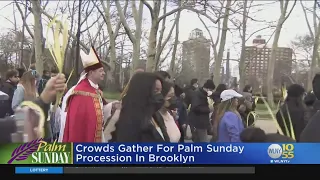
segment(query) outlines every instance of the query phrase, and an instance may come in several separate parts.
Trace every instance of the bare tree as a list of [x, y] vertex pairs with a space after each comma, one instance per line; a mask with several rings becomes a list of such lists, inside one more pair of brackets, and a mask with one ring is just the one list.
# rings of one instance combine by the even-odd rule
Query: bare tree
[[[133, 75], [133, 72], [139, 64], [140, 58], [140, 48], [142, 31], [142, 27], [143, 9], [143, 4], [141, 0], [139, 3], [139, 8], [136, 7], [136, 3], [135, 1], [131, 1], [132, 10], [136, 28], [133, 34], [129, 26], [125, 17], [124, 11], [123, 11], [119, 1], [115, 1], [118, 12], [120, 19], [121, 22], [130, 40], [133, 45], [133, 51], [132, 64], [131, 73], [129, 74]], [[128, 2], [128, 0], [126, 0], [126, 5]]]
[[[223, 17], [223, 16], [216, 19], [216, 20], [211, 17], [211, 15], [208, 15], [205, 10], [207, 5], [208, 1], [201, 1], [201, 3], [205, 3], [203, 5], [203, 7], [205, 7], [200, 10], [196, 9], [194, 4], [197, 4], [192, 1], [191, 2], [193, 3], [189, 3], [189, 1], [182, 2], [182, 6], [180, 6], [160, 16], [161, 1], [154, 0], [153, 3], [153, 7], [146, 1], [145, 0], [141, 0], [146, 6], [149, 9], [151, 18], [151, 26], [149, 35], [148, 54], [147, 67], [147, 71], [152, 71], [156, 69], [155, 64], [156, 66], [156, 56], [157, 38], [159, 26], [159, 23], [166, 18], [166, 17], [176, 13], [183, 10], [188, 10], [201, 15], [209, 19], [211, 22], [216, 23], [220, 20], [219, 19]], [[224, 16], [228, 16], [226, 13]]]
[[[179, 16], [178, 14], [177, 16], [167, 36], [163, 42], [164, 37], [164, 33], [166, 29], [167, 24], [166, 23], [166, 16], [162, 21], [162, 26], [160, 31], [159, 38], [157, 41], [157, 44], [155, 58], [155, 70], [157, 70], [159, 69], [159, 65], [161, 61], [161, 54], [166, 46], [170, 39], [174, 29], [175, 29], [177, 23], [178, 23], [180, 14]], [[166, 14], [167, 10], [167, 1], [164, 1], [163, 10], [163, 14]]]
[[[304, 5], [302, 1], [300, 1], [301, 6], [304, 13], [306, 23], [311, 37], [313, 41], [312, 56], [311, 64], [309, 73], [308, 74], [308, 78], [307, 89], [310, 90], [312, 89], [312, 79], [315, 73], [315, 68], [318, 67], [320, 60], [319, 54], [318, 51], [319, 46], [320, 30], [320, 19], [318, 15], [317, 14], [318, 4], [316, 0], [315, 0], [311, 9], [309, 9], [306, 7]], [[307, 15], [307, 11], [309, 11], [312, 13], [313, 21], [313, 29]]]
[[[243, 19], [241, 21], [235, 18], [235, 19], [231, 18], [230, 21], [236, 28], [239, 32], [239, 33], [241, 40], [241, 49], [239, 63], [240, 86], [240, 89], [244, 89], [246, 77], [245, 70], [249, 64], [247, 62], [246, 64], [245, 50], [246, 44], [251, 37], [260, 32], [266, 29], [271, 29], [274, 27], [269, 24], [271, 23], [264, 20], [259, 20], [252, 18], [254, 15], [252, 11], [252, 7], [256, 7], [261, 6], [262, 8], [265, 4], [269, 4], [269, 2], [261, 4], [253, 4], [254, 0], [243, 0], [242, 2], [238, 2], [237, 5], [243, 9], [241, 18]], [[250, 34], [249, 35], [247, 31], [248, 29], [247, 25], [248, 21], [260, 23], [264, 23], [268, 24], [263, 27], [255, 30]]]
[[284, 23], [290, 15], [296, 4], [296, 0], [294, 1], [292, 6], [288, 13], [287, 11], [289, 4], [289, 0], [280, 0], [280, 9], [281, 13], [279, 18], [277, 24], [276, 28], [270, 56], [268, 65], [267, 80], [267, 97], [269, 105], [272, 107], [274, 106], [273, 93], [273, 83], [274, 69], [276, 58], [276, 54], [278, 47], [278, 43], [280, 36], [281, 31]]
[[28, 16], [31, 13], [27, 11], [28, 6], [28, 2], [30, 1], [26, 1], [24, 5], [23, 3], [25, 9], [23, 11], [22, 8], [20, 6], [21, 3], [16, 0], [14, 1], [16, 6], [18, 10], [20, 15], [23, 22], [23, 28], [24, 26], [27, 31], [30, 37], [33, 39], [34, 37], [33, 33], [28, 25], [27, 26], [26, 20]]
[[307, 59], [312, 56], [312, 53], [314, 42], [313, 36], [312, 38], [309, 33], [308, 34], [296, 36], [294, 40], [291, 41], [291, 43], [292, 49], [296, 50], [295, 55], [299, 55], [302, 56]]
[[43, 38], [43, 30], [41, 18], [41, 1], [39, 0], [33, 0], [35, 1], [31, 1], [33, 14], [34, 18], [34, 42], [35, 50], [36, 68], [37, 72], [41, 75], [42, 75], [43, 69], [43, 49], [44, 45]]
[[[176, 58], [176, 57], [179, 41], [179, 24], [181, 11], [182, 10], [178, 11], [175, 21], [175, 31], [176, 29], [175, 36], [174, 46], [173, 48], [171, 60], [170, 65], [169, 71], [174, 78], [176, 76], [175, 72], [176, 73], [175, 67], [176, 61], [175, 62]], [[181, 1], [179, 1], [179, 7], [181, 7]]]
[[[116, 65], [117, 58], [116, 53], [116, 37], [118, 36], [119, 30], [121, 26], [121, 22], [119, 21], [116, 25], [115, 30], [113, 30], [111, 20], [111, 13], [110, 15], [111, 7], [111, 1], [109, 0], [106, 2], [106, 6], [104, 2], [104, 1], [101, 0], [100, 2], [103, 8], [103, 10], [104, 12], [101, 11], [97, 4], [96, 5], [96, 6], [98, 10], [103, 16], [104, 21], [107, 26], [107, 29], [110, 41], [109, 40], [110, 57], [110, 68], [112, 77], [111, 78], [112, 84], [114, 81], [114, 73]], [[128, 1], [127, 1], [124, 7], [123, 12], [125, 14], [127, 13]], [[109, 53], [109, 51], [108, 51], [106, 55], [108, 55]]]
[[[221, 26], [221, 21], [213, 22], [217, 24], [218, 32], [217, 36], [215, 41], [210, 31], [209, 27], [204, 21], [201, 17], [199, 13], [198, 15], [199, 19], [202, 23], [206, 29], [210, 37], [211, 45], [213, 50], [214, 60], [214, 71], [213, 69], [214, 75], [214, 81], [220, 83], [221, 79], [220, 69], [222, 64], [223, 55], [226, 42], [227, 35], [228, 29], [228, 24], [230, 13], [232, 2], [231, 0], [224, 0], [219, 3], [220, 7], [219, 8], [215, 5], [208, 6], [208, 10], [210, 7], [210, 10], [214, 13], [218, 20], [221, 17], [223, 17], [222, 28], [220, 28]], [[219, 43], [219, 49], [217, 46]], [[226, 5], [224, 5], [225, 3], [226, 1]], [[225, 9], [224, 13], [223, 9]]]

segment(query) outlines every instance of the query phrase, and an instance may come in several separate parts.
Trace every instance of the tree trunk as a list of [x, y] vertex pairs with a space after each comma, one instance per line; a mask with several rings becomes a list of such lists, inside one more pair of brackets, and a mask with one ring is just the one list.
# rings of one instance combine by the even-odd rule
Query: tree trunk
[[267, 78], [267, 99], [270, 106], [272, 107], [274, 106], [273, 89], [273, 84], [274, 68], [276, 60], [276, 54], [278, 47], [278, 43], [280, 35], [282, 28], [282, 21], [284, 21], [285, 15], [285, 13], [283, 13], [281, 14], [276, 27], [274, 38], [272, 46], [270, 58], [269, 58]]
[[243, 12], [242, 29], [241, 46], [241, 52], [239, 66], [240, 85], [240, 87], [241, 91], [245, 86], [246, 73], [245, 72], [245, 55], [246, 37], [247, 19], [247, 5], [248, 1], [246, 0], [244, 0], [243, 3]]
[[43, 35], [41, 17], [41, 4], [39, 0], [33, 0], [32, 2], [31, 0], [33, 12], [34, 18], [34, 39], [35, 53], [36, 67], [37, 73], [39, 73], [42, 77], [43, 69]]
[[[135, 12], [137, 12], [135, 20], [136, 27], [135, 36], [135, 42], [133, 45], [133, 57], [132, 68], [130, 72], [130, 77], [133, 76], [134, 72], [139, 64], [140, 58], [140, 51], [141, 41], [142, 27], [143, 9], [144, 5], [141, 0], [139, 4], [139, 9]], [[134, 2], [135, 4], [135, 1], [131, 1]], [[132, 7], [135, 8], [135, 6]]]
[[308, 74], [307, 90], [310, 91], [312, 90], [312, 81], [315, 74], [315, 70], [318, 66], [318, 50], [319, 46], [320, 30], [320, 23], [319, 21], [314, 41], [313, 50], [312, 59], [309, 73]]
[[105, 6], [103, 1], [100, 2], [104, 5], [103, 6], [105, 15], [105, 18], [107, 26], [107, 30], [110, 38], [109, 39], [110, 45], [109, 43], [110, 49], [110, 72], [111, 70], [110, 74], [112, 74], [112, 78], [110, 78], [111, 82], [107, 82], [113, 84], [114, 84], [115, 70], [116, 65], [115, 65], [117, 60], [116, 51], [115, 35], [113, 30], [112, 27], [110, 15], [110, 0], [108, 0], [106, 3], [108, 4]]
[[274, 107], [273, 88], [273, 84], [274, 68], [276, 60], [276, 54], [278, 47], [278, 43], [282, 28], [283, 25], [285, 21], [292, 11], [293, 7], [294, 8], [296, 1], [295, 1], [293, 6], [290, 12], [286, 15], [289, 2], [289, 0], [281, 0], [280, 3], [281, 14], [278, 21], [275, 32], [274, 39], [272, 46], [271, 53], [268, 64], [267, 79], [267, 99], [270, 107]]
[[[143, 10], [143, 5], [142, 1], [140, 1], [139, 6], [139, 10], [137, 10], [135, 5], [135, 1], [132, 1], [132, 7], [133, 15], [135, 22], [136, 26], [135, 35], [133, 35], [125, 18], [125, 15], [119, 2], [117, 1], [115, 1], [116, 6], [120, 19], [120, 21], [124, 28], [127, 35], [132, 43], [133, 47], [132, 67], [130, 71], [130, 76], [132, 76], [139, 63], [140, 59], [140, 47], [141, 37], [141, 33]], [[128, 0], [126, 2], [127, 5], [128, 1]]]
[[158, 21], [161, 4], [161, 1], [154, 1], [154, 7], [152, 12], [149, 12], [153, 14], [151, 22], [151, 27], [149, 37], [148, 49], [147, 54], [148, 54], [147, 61], [146, 70], [147, 72], [151, 72], [155, 70], [156, 68], [156, 60], [155, 58], [156, 54], [157, 40], [157, 36], [159, 25], [159, 19]]
[[226, 42], [228, 26], [229, 16], [231, 4], [231, 0], [227, 0], [226, 8], [225, 13], [225, 17], [224, 15], [222, 29], [221, 38], [219, 46], [218, 56], [215, 60], [214, 69], [214, 82], [218, 84], [221, 82], [221, 75], [220, 73], [223, 56], [225, 46]]
[[[172, 53], [172, 56], [170, 64], [170, 69], [169, 69], [172, 76], [175, 77], [175, 66], [176, 54], [178, 46], [179, 40], [179, 23], [181, 11], [178, 11], [177, 16], [175, 28], [176, 28], [175, 39], [174, 45]], [[181, 5], [181, 1], [179, 1], [179, 8]]]

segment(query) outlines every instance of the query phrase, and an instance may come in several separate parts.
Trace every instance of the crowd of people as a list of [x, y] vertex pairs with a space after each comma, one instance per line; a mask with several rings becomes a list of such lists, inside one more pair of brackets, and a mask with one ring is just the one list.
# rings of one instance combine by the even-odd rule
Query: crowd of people
[[[267, 134], [262, 129], [255, 127], [256, 116], [252, 113], [256, 107], [256, 102], [252, 92], [252, 88], [249, 84], [242, 90], [228, 88], [226, 84], [220, 84], [216, 87], [215, 83], [210, 78], [203, 84], [199, 83], [197, 79], [192, 79], [187, 87], [178, 86], [166, 71], [146, 72], [142, 69], [137, 69], [123, 91], [119, 100], [108, 102], [99, 88], [98, 84], [102, 82], [105, 72], [100, 60], [93, 47], [88, 55], [81, 52], [81, 58], [84, 70], [77, 84], [71, 88], [67, 90], [65, 76], [56, 70], [43, 72], [43, 76], [39, 78], [36, 71], [32, 69], [24, 72], [20, 69], [7, 71], [6, 77], [1, 84], [0, 92], [8, 97], [0, 99], [0, 143], [7, 143], [19, 141], [25, 142], [40, 138], [50, 142], [56, 141], [63, 142], [165, 142], [182, 143], [189, 139], [195, 142], [320, 142], [320, 131], [318, 131], [320, 102], [320, 73], [315, 76], [313, 82], [313, 91], [307, 93], [303, 87], [296, 83], [287, 88], [287, 97], [280, 107], [276, 115], [279, 126], [284, 135], [277, 133]], [[64, 94], [61, 103], [55, 103], [58, 92]], [[190, 127], [192, 137], [189, 137], [187, 131]]]

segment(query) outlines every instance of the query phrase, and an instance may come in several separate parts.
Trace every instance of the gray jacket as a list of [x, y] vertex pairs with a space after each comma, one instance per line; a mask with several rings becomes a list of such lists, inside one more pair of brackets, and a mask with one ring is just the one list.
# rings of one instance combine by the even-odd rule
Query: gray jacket
[[18, 84], [17, 88], [14, 92], [14, 93], [12, 101], [12, 105], [11, 105], [13, 110], [15, 110], [24, 100], [24, 87], [20, 84]]

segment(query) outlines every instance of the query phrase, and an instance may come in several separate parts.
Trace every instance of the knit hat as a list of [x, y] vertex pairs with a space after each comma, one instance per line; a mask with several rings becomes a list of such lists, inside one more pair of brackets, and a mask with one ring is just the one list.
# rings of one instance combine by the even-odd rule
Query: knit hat
[[215, 89], [215, 85], [213, 81], [214, 80], [209, 79], [204, 83], [203, 87], [209, 89], [214, 90]]

